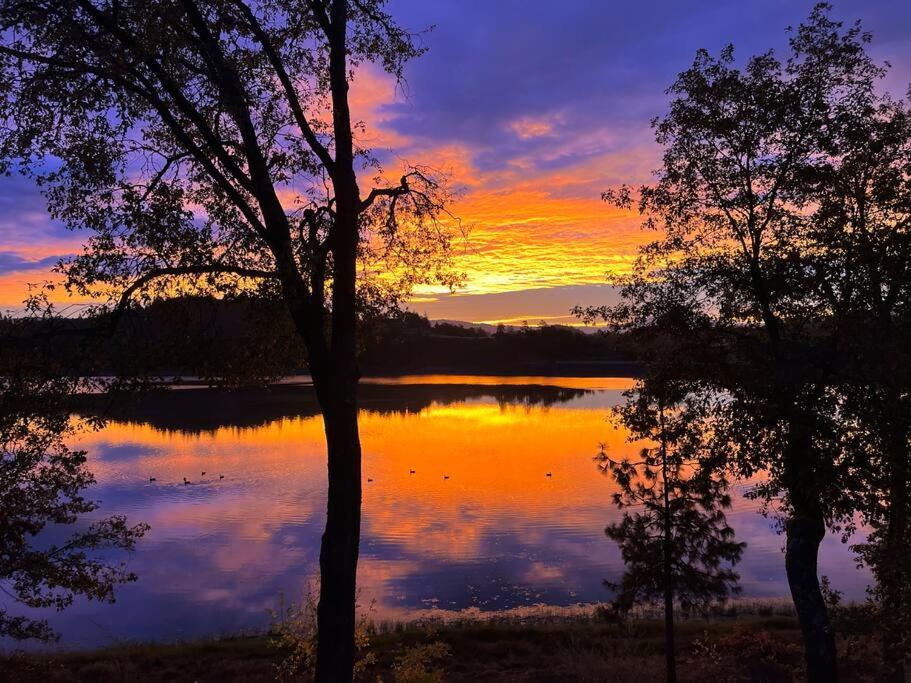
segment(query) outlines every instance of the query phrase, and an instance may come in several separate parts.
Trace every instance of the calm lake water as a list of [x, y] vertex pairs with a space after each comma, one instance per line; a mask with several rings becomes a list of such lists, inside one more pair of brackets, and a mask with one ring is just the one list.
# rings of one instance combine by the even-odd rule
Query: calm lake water
[[[605, 418], [631, 380], [607, 379], [431, 376], [364, 381], [362, 393], [361, 431], [364, 455], [363, 532], [359, 573], [360, 601], [377, 620], [587, 604], [609, 598], [601, 580], [619, 576], [623, 567], [616, 548], [602, 533], [606, 524], [619, 516], [610, 502], [612, 484], [591, 461], [601, 441], [616, 455], [636, 449]], [[309, 386], [282, 385], [269, 390], [236, 392], [184, 388], [145, 400], [124, 417], [82, 440], [99, 483], [94, 492], [105, 514], [120, 513], [153, 527], [129, 562], [140, 581], [121, 588], [115, 606], [79, 601], [69, 611], [49, 616], [63, 636], [60, 648], [78, 648], [129, 640], [175, 640], [264, 629], [281, 596], [299, 601], [314, 581], [325, 508], [325, 460], [323, 427]], [[744, 597], [775, 598], [787, 596], [781, 549], [783, 541], [751, 503], [737, 495], [731, 521], [740, 538], [749, 544], [740, 567]], [[869, 575], [855, 569], [850, 551], [831, 535], [823, 544], [821, 570], [849, 599], [862, 599]]]

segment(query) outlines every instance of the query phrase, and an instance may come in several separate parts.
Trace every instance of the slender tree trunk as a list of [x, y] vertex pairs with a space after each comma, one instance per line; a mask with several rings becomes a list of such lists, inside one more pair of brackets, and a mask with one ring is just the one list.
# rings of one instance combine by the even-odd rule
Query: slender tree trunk
[[[905, 613], [911, 607], [906, 603], [911, 581], [911, 569], [908, 565], [910, 553], [906, 545], [909, 541], [908, 524], [908, 499], [909, 469], [907, 445], [907, 429], [903, 424], [897, 427], [893, 421], [893, 436], [889, 454], [888, 510], [887, 515], [884, 552], [880, 553], [880, 567], [876, 568], [882, 590], [884, 616], [883, 643], [883, 659], [885, 667], [885, 680], [897, 683], [905, 682], [906, 631], [909, 623]], [[890, 400], [899, 401], [897, 396]]]
[[808, 680], [812, 683], [836, 681], [837, 673], [835, 641], [817, 576], [819, 546], [825, 535], [825, 524], [813, 461], [815, 456], [806, 419], [797, 406], [793, 369], [782, 347], [779, 322], [769, 303], [768, 290], [758, 261], [754, 258], [750, 263], [751, 274], [760, 307], [767, 336], [767, 344], [775, 375], [773, 400], [781, 416], [787, 419], [789, 431], [788, 440], [783, 453], [783, 478], [793, 513], [786, 526], [786, 572], [794, 606], [803, 635]]
[[356, 578], [359, 550], [361, 503], [361, 453], [358, 430], [356, 403], [336, 400], [328, 410], [324, 407], [324, 418], [328, 450], [328, 490], [326, 527], [322, 538], [320, 556], [320, 595], [318, 607], [318, 643], [316, 681], [336, 682], [352, 680], [355, 657], [356, 603]]
[[[341, 269], [337, 263], [335, 273], [347, 271], [348, 286], [337, 286], [335, 293], [335, 314], [332, 320], [332, 346], [327, 346], [320, 324], [323, 319], [308, 316], [293, 277], [283, 281], [290, 310], [300, 335], [308, 342], [310, 372], [323, 418], [326, 437], [328, 481], [326, 526], [321, 540], [320, 559], [320, 589], [317, 616], [318, 643], [317, 648], [316, 681], [351, 682], [355, 663], [356, 599], [356, 574], [359, 552], [361, 501], [361, 453], [358, 424], [357, 386], [359, 377], [356, 360], [356, 327], [353, 264]], [[342, 296], [350, 298], [350, 303], [340, 302]]]
[[351, 202], [338, 200], [337, 222], [348, 229], [339, 231], [335, 258], [329, 385], [322, 391], [330, 397], [322, 402], [328, 449], [328, 488], [326, 528], [322, 538], [320, 557], [321, 590], [317, 616], [318, 638], [316, 681], [334, 683], [351, 681], [353, 676], [355, 632], [356, 575], [359, 550], [361, 505], [361, 452], [358, 427], [357, 388], [359, 376], [356, 360], [356, 316], [355, 265], [357, 216], [348, 206]]
[[825, 535], [825, 525], [821, 516], [794, 515], [787, 523], [786, 564], [787, 577], [794, 605], [803, 634], [808, 680], [812, 683], [835, 681], [837, 677], [835, 641], [817, 576], [818, 547]]
[[666, 657], [666, 678], [669, 683], [676, 683], [676, 667], [674, 621], [674, 594], [672, 580], [672, 572], [670, 552], [670, 530], [667, 525], [665, 529], [664, 567], [665, 589], [664, 593]]
[[664, 599], [665, 621], [666, 659], [666, 678], [669, 683], [676, 683], [676, 668], [674, 626], [674, 597], [672, 555], [672, 532], [671, 527], [672, 519], [669, 496], [667, 450], [665, 430], [664, 409], [659, 403], [659, 413], [661, 436], [661, 446], [664, 516], [663, 554], [664, 574]]

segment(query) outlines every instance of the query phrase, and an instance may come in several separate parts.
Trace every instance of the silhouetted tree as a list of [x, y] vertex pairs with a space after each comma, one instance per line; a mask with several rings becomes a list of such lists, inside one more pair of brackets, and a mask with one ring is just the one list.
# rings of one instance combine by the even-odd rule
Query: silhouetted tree
[[738, 576], [732, 567], [740, 561], [745, 544], [734, 540], [734, 531], [727, 523], [724, 511], [731, 506], [727, 480], [713, 465], [707, 398], [666, 382], [640, 382], [626, 394], [626, 401], [614, 411], [617, 419], [629, 432], [629, 442], [648, 441], [655, 445], [643, 447], [638, 460], [611, 458], [603, 447], [597, 459], [602, 470], [613, 478], [620, 490], [612, 496], [616, 505], [625, 512], [620, 522], [608, 526], [605, 534], [619, 545], [626, 570], [619, 582], [605, 582], [616, 591], [615, 608], [622, 614], [637, 603], [664, 600], [667, 680], [676, 681], [674, 634], [674, 603], [679, 603], [685, 612], [738, 592]]
[[[195, 291], [227, 293], [248, 290], [282, 300], [306, 346], [309, 366], [324, 419], [328, 451], [327, 523], [320, 554], [318, 680], [350, 680], [354, 658], [355, 584], [360, 531], [361, 454], [357, 422], [357, 321], [360, 311], [394, 305], [412, 284], [430, 279], [453, 283], [446, 258], [450, 229], [439, 220], [447, 199], [445, 188], [424, 169], [406, 169], [396, 183], [381, 180], [365, 195], [359, 187], [357, 170], [376, 168], [375, 160], [358, 145], [349, 102], [349, 83], [356, 68], [374, 62], [398, 79], [406, 61], [422, 53], [413, 35], [400, 28], [378, 0], [11, 0], [0, 5], [0, 160], [0, 171], [20, 170], [43, 186], [52, 215], [71, 227], [91, 230], [84, 254], [61, 265], [69, 289], [83, 295], [108, 297], [121, 310], [137, 299]], [[360, 273], [382, 273], [385, 278], [358, 279]]]
[[849, 452], [861, 515], [873, 531], [861, 549], [861, 556], [874, 570], [885, 664], [892, 680], [904, 680], [904, 661], [911, 645], [906, 635], [911, 629], [911, 496], [911, 352], [911, 270], [911, 112], [907, 103], [871, 92], [837, 120], [829, 133], [834, 153], [818, 165], [814, 180], [813, 237], [824, 248], [828, 271], [841, 273], [837, 310], [844, 367], [840, 372], [843, 420], [843, 445]]
[[[5, 318], [0, 343], [0, 535], [0, 591], [25, 607], [66, 609], [77, 596], [113, 602], [115, 585], [137, 579], [122, 562], [116, 564], [103, 557], [104, 550], [131, 550], [149, 527], [145, 524], [128, 525], [124, 516], [114, 516], [86, 525], [82, 518], [98, 509], [98, 503], [86, 497], [86, 490], [96, 481], [86, 465], [86, 452], [69, 448], [65, 443], [79, 430], [79, 423], [70, 417], [72, 395], [92, 388], [91, 382], [58, 372], [52, 361], [36, 351], [28, 336], [18, 338], [24, 323]], [[45, 620], [10, 614], [5, 607], [0, 607], [0, 638], [52, 640], [57, 636]], [[46, 532], [59, 536], [63, 530], [78, 524], [82, 528], [60, 541], [53, 541]], [[27, 355], [5, 353], [16, 342], [28, 345], [32, 351]], [[90, 420], [88, 427], [98, 426]]]
[[[848, 521], [856, 503], [847, 494], [848, 456], [839, 440], [839, 396], [834, 376], [843, 367], [841, 320], [851, 304], [852, 287], [841, 254], [819, 240], [817, 216], [821, 169], [840, 154], [837, 129], [863, 119], [883, 69], [871, 61], [863, 45], [870, 39], [857, 25], [846, 30], [828, 17], [828, 5], [818, 5], [807, 22], [791, 33], [789, 58], [783, 64], [770, 52], [751, 58], [742, 70], [735, 66], [732, 46], [715, 58], [700, 50], [692, 67], [682, 73], [668, 91], [673, 97], [668, 114], [654, 122], [656, 139], [665, 149], [656, 183], [638, 189], [638, 207], [648, 227], [665, 235], [645, 248], [632, 276], [620, 282], [624, 300], [616, 308], [588, 310], [630, 330], [664, 326], [678, 349], [663, 362], [682, 364], [691, 352], [694, 362], [683, 374], [711, 376], [728, 398], [717, 414], [719, 434], [727, 438], [730, 463], [743, 475], [767, 469], [768, 481], [756, 490], [787, 516], [786, 568], [791, 592], [804, 636], [809, 679], [830, 681], [836, 677], [835, 645], [817, 575], [817, 555], [827, 525]], [[634, 193], [623, 188], [605, 193], [605, 200], [631, 208]]]
[[908, 493], [911, 483], [908, 460], [911, 447], [905, 430], [905, 441], [900, 441], [902, 430], [907, 428], [910, 404], [906, 389], [896, 398], [893, 384], [852, 388], [863, 393], [846, 395], [853, 419], [848, 428], [852, 455], [857, 465], [858, 497], [863, 502], [860, 512], [869, 530], [865, 541], [853, 546], [861, 561], [872, 570], [876, 583], [869, 591], [876, 613], [875, 626], [881, 637], [886, 681], [905, 681], [905, 664], [911, 650], [911, 531], [908, 524], [909, 510]]

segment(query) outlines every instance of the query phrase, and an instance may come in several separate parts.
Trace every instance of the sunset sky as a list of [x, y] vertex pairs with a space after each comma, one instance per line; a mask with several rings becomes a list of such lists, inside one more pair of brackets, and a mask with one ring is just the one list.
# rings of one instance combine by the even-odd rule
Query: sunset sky
[[[665, 89], [702, 46], [714, 52], [731, 41], [741, 58], [769, 48], [784, 49], [787, 25], [797, 25], [810, 11], [814, 2], [800, 0], [611, 2], [604, 0], [549, 2], [538, 0], [390, 0], [391, 13], [412, 30], [435, 26], [422, 40], [430, 51], [408, 67], [403, 87], [373, 70], [361, 71], [351, 91], [356, 115], [368, 124], [367, 140], [390, 172], [406, 161], [449, 170], [463, 197], [452, 209], [470, 229], [468, 240], [458, 245], [459, 264], [469, 277], [465, 288], [453, 294], [420, 291], [411, 306], [430, 317], [480, 322], [568, 322], [572, 305], [602, 302], [611, 294], [602, 284], [606, 272], [626, 268], [643, 240], [636, 218], [605, 207], [598, 196], [612, 184], [647, 182], [660, 156], [649, 129], [649, 120], [665, 110]], [[46, 216], [44, 200], [28, 180], [0, 177], [0, 308], [19, 308], [28, 282], [43, 281], [55, 260], [77, 249], [83, 236], [65, 231]], [[894, 65], [886, 87], [896, 95], [905, 94], [911, 75], [911, 3], [892, 0], [836, 1], [835, 16], [850, 21], [859, 17], [874, 36], [871, 54]]]

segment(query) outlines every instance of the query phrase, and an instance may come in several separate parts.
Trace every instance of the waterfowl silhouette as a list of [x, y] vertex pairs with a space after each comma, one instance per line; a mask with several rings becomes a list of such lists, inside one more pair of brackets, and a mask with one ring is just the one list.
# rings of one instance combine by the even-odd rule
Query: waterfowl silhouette
[[544, 475], [547, 477], [552, 477], [552, 473], [549, 471]]
[[223, 479], [225, 478], [225, 474], [224, 476], [223, 474], [219, 476], [219, 479]]
[[149, 481], [150, 483], [155, 482], [158, 480], [154, 477], [149, 477]]
[[410, 471], [409, 469], [409, 474], [413, 474], [412, 475], [416, 473], [417, 472], [413, 469], [411, 469]]
[[190, 483], [188, 479], [185, 477], [183, 477], [183, 483], [184, 485], [188, 485]]

